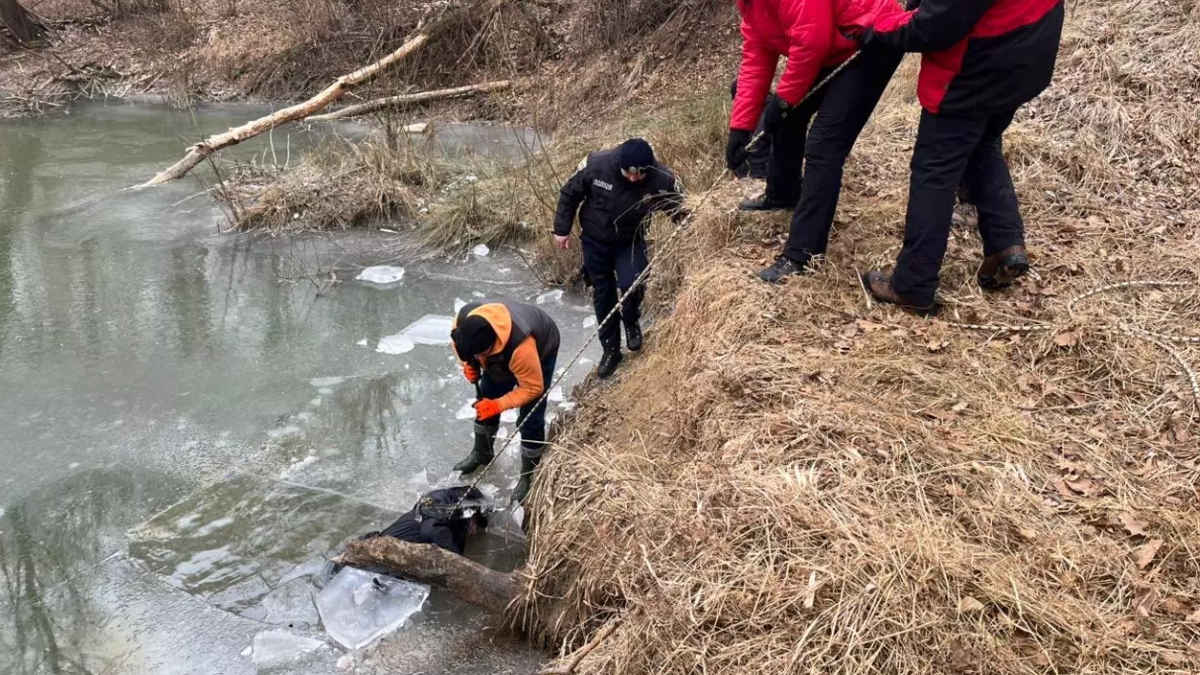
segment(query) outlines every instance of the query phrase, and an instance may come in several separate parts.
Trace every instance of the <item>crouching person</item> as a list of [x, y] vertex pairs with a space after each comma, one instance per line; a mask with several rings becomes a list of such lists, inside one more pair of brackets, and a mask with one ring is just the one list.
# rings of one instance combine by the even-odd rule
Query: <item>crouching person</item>
[[513, 502], [522, 502], [528, 493], [534, 470], [541, 459], [545, 443], [546, 392], [553, 377], [560, 341], [559, 329], [551, 317], [533, 305], [513, 302], [470, 303], [462, 308], [455, 319], [451, 334], [453, 347], [462, 365], [465, 378], [476, 386], [477, 394], [474, 445], [470, 454], [453, 468], [465, 475], [491, 463], [494, 458], [494, 440], [499, 429], [501, 412], [511, 409], [520, 409], [521, 459], [520, 479], [512, 495]]

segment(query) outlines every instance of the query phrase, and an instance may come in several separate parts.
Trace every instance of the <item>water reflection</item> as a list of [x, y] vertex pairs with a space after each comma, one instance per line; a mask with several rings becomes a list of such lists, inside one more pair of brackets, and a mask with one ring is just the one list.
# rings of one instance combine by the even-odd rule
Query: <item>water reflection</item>
[[125, 528], [177, 497], [180, 490], [161, 474], [134, 474], [126, 470], [106, 469], [88, 472], [59, 481], [5, 508], [0, 519], [0, 575], [4, 584], [0, 597], [0, 672], [27, 675], [50, 673], [68, 675], [88, 672], [81, 664], [81, 645], [97, 613], [90, 600], [88, 571], [120, 549]]

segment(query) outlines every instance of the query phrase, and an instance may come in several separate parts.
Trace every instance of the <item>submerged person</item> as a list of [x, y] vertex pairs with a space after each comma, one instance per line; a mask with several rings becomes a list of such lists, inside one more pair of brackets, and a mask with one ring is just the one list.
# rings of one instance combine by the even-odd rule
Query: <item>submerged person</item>
[[[357, 539], [367, 540], [383, 537], [391, 537], [408, 543], [433, 545], [459, 555], [463, 555], [467, 542], [488, 527], [488, 515], [494, 511], [494, 505], [479, 489], [467, 486], [458, 486], [449, 488], [434, 490], [422, 495], [412, 509], [403, 514], [384, 530], [368, 532]], [[325, 566], [321, 578], [326, 581], [341, 570], [344, 566], [331, 562]], [[387, 569], [374, 571], [389, 573]]]
[[[597, 369], [599, 378], [608, 378], [622, 361], [620, 326], [624, 325], [627, 349], [635, 352], [641, 349], [640, 309], [644, 285], [629, 293], [634, 281], [648, 268], [645, 232], [649, 217], [654, 211], [666, 211], [678, 223], [685, 215], [680, 185], [673, 172], [657, 160], [649, 143], [642, 138], [631, 138], [616, 148], [590, 153], [578, 166], [575, 172], [561, 189], [553, 230], [556, 247], [569, 249], [571, 230], [578, 215], [584, 267], [593, 288], [593, 300], [603, 354]], [[620, 320], [606, 320], [617, 305], [619, 297], [627, 293], [620, 310]]]
[[[765, 282], [778, 283], [806, 269], [814, 257], [825, 254], [840, 193], [845, 162], [903, 56], [885, 49], [861, 53], [853, 63], [846, 64], [860, 50], [857, 42], [846, 35], [874, 22], [875, 16], [899, 9], [893, 0], [738, 0], [743, 45], [736, 97], [731, 113], [726, 154], [726, 165], [732, 169], [743, 162], [761, 115], [763, 132], [772, 137], [772, 152], [766, 192], [758, 205], [746, 204], [742, 208], [771, 209], [794, 209], [787, 243], [774, 263], [757, 275]], [[781, 57], [788, 57], [773, 98], [767, 97]], [[813, 88], [844, 66], [840, 73], [819, 90]]]
[[474, 405], [476, 412], [474, 443], [471, 453], [453, 468], [465, 475], [491, 463], [494, 458], [494, 441], [499, 429], [501, 412], [511, 409], [520, 409], [521, 465], [519, 481], [512, 495], [512, 502], [523, 502], [530, 488], [533, 473], [543, 454], [545, 442], [545, 416], [547, 397], [543, 395], [549, 388], [553, 377], [560, 341], [559, 329], [551, 317], [536, 306], [514, 302], [478, 302], [465, 305], [456, 316], [451, 333], [453, 349], [461, 362], [465, 378], [476, 386], [479, 399]]
[[488, 523], [487, 515], [494, 510], [494, 506], [477, 487], [460, 486], [430, 491], [422, 496], [414, 506], [382, 531], [368, 533], [360, 539], [369, 539], [382, 536], [391, 537], [410, 543], [431, 544], [457, 554], [463, 554], [467, 541], [476, 534], [486, 530]]

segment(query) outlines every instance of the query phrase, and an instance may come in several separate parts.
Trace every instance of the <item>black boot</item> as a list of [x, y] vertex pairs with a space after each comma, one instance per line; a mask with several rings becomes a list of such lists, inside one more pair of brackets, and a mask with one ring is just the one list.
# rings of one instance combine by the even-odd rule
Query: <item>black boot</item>
[[481, 467], [491, 463], [494, 458], [493, 446], [495, 437], [499, 429], [498, 421], [495, 426], [486, 426], [476, 422], [475, 429], [474, 445], [470, 455], [455, 465], [452, 469], [466, 475], [474, 472]]
[[604, 379], [612, 375], [624, 357], [618, 347], [613, 349], [605, 349], [597, 369], [599, 378]]
[[799, 274], [806, 270], [806, 265], [797, 262], [781, 254], [771, 266], [760, 271], [757, 276], [762, 281], [775, 284], [780, 283], [792, 275]]
[[537, 466], [540, 461], [540, 457], [529, 457], [522, 453], [521, 462], [521, 470], [519, 480], [513, 491], [511, 501], [517, 503], [523, 503], [530, 490], [534, 472]]
[[625, 325], [626, 345], [629, 350], [633, 352], [640, 351], [643, 341], [641, 328], [637, 322]]
[[797, 201], [784, 201], [771, 198], [765, 192], [755, 197], [746, 199], [740, 202], [739, 206], [739, 210], [746, 211], [792, 211], [796, 206]]

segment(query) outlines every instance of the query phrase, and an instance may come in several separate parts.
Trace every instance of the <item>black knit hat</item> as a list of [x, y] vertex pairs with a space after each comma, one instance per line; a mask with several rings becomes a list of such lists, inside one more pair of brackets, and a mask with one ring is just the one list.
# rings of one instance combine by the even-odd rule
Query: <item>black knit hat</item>
[[653, 150], [648, 142], [641, 138], [631, 138], [620, 145], [617, 151], [619, 168], [623, 170], [627, 170], [635, 168], [644, 169], [654, 164], [655, 160]]
[[460, 357], [464, 359], [469, 359], [481, 354], [488, 353], [497, 339], [497, 335], [493, 327], [484, 317], [477, 315], [468, 315], [452, 332], [452, 338], [455, 349]]

